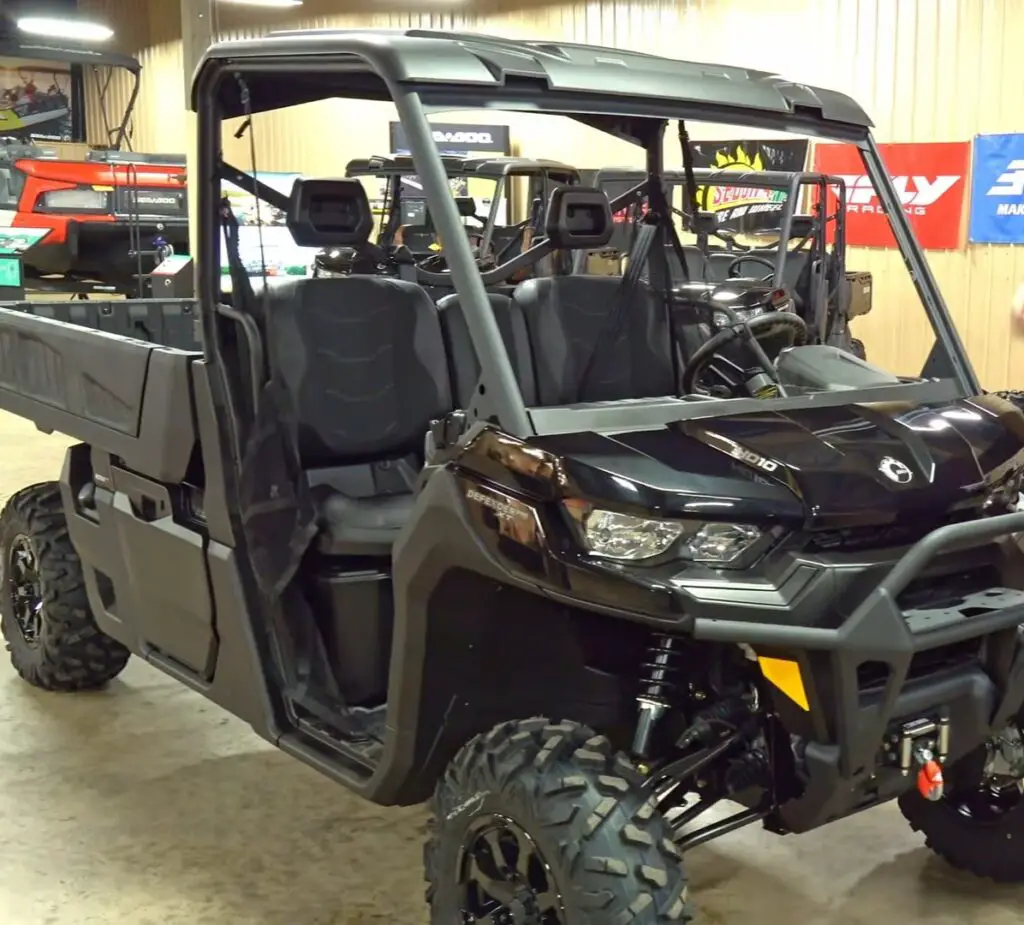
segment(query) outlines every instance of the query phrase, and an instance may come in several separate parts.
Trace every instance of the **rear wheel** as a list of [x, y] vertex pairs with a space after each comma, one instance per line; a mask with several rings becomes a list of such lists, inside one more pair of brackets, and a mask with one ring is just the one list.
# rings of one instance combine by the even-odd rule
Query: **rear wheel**
[[672, 925], [689, 921], [686, 879], [668, 827], [649, 795], [639, 788], [643, 778], [624, 757], [615, 755], [607, 739], [580, 725], [537, 718], [501, 725], [471, 741], [451, 763], [435, 794], [430, 838], [425, 850], [428, 896], [434, 925], [483, 923], [498, 925]]
[[912, 827], [925, 836], [927, 846], [953, 866], [978, 876], [1008, 883], [1024, 883], [1024, 738], [1019, 727], [1013, 725], [976, 752], [968, 756], [947, 771], [948, 790], [943, 798], [935, 802], [927, 800], [914, 791], [900, 798], [900, 808]]
[[13, 666], [24, 680], [44, 690], [74, 691], [100, 688], [123, 671], [130, 652], [120, 643], [102, 633], [93, 620], [84, 585], [80, 561], [69, 538], [58, 484], [45, 483], [21, 490], [10, 499], [0, 515], [0, 566], [3, 578], [0, 588], [0, 629], [7, 644]]

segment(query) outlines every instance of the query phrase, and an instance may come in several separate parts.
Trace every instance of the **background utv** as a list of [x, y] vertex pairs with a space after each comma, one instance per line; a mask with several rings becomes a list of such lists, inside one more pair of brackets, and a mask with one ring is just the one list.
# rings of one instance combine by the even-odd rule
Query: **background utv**
[[[618, 50], [452, 34], [320, 32], [221, 44], [210, 49], [196, 79], [193, 105], [199, 115], [202, 355], [0, 309], [0, 407], [77, 438], [59, 481], [16, 494], [0, 519], [3, 627], [16, 669], [33, 684], [58, 691], [103, 685], [134, 652], [241, 718], [282, 749], [378, 803], [413, 803], [435, 794], [425, 869], [436, 923], [670, 923], [688, 918], [684, 852], [755, 820], [776, 832], [803, 832], [898, 796], [906, 815], [951, 862], [996, 879], [1024, 880], [1021, 714], [1024, 685], [1021, 480], [1024, 415], [1004, 399], [983, 394], [880, 161], [865, 114], [851, 99], [756, 72], [688, 64]], [[810, 321], [843, 309], [842, 287], [814, 285], [807, 317], [759, 278], [729, 284], [767, 299], [747, 322], [721, 305], [721, 286], [692, 276], [679, 288], [658, 273], [667, 250], [691, 273], [663, 190], [663, 139], [671, 124], [687, 175], [692, 172], [686, 117], [836, 138], [858, 145], [937, 336], [923, 375], [897, 378], [825, 341]], [[287, 106], [335, 96], [395, 101], [448, 265], [428, 270], [370, 242], [373, 216], [359, 180], [297, 180], [287, 203], [287, 224], [300, 247], [357, 247], [375, 272], [251, 286], [237, 250], [237, 226], [221, 202], [220, 178], [246, 176], [221, 161], [221, 121]], [[551, 194], [542, 235], [514, 259], [481, 273], [450, 194], [425, 110], [488, 107], [560, 113], [642, 147], [647, 164], [645, 215], [623, 279], [571, 273], [507, 282], [554, 251], [582, 252], [606, 246], [620, 202], [579, 184]], [[692, 322], [706, 340], [691, 357], [674, 337], [676, 312], [703, 309], [726, 320]], [[840, 179], [807, 173], [796, 180], [842, 211], [846, 192]], [[231, 304], [220, 293], [220, 232], [233, 270]], [[689, 179], [683, 232], [703, 223]], [[740, 805], [711, 823], [703, 813], [724, 799]], [[726, 346], [741, 376], [721, 377]], [[435, 305], [420, 284], [453, 290]], [[251, 166], [250, 191], [273, 203]], [[821, 251], [811, 269], [827, 278], [829, 253]]]

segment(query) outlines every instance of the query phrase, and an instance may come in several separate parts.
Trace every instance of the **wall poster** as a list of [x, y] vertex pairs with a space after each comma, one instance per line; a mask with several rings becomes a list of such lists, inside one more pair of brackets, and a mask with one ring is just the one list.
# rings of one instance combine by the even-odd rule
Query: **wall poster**
[[1017, 244], [1024, 243], [1024, 134], [976, 135], [974, 146], [969, 232], [970, 243]]
[[0, 135], [28, 143], [35, 139], [54, 142], [70, 142], [75, 140], [72, 113], [72, 74], [70, 65], [52, 62], [39, 62], [17, 58], [0, 58]]
[[[928, 249], [954, 249], [960, 245], [962, 217], [970, 153], [970, 142], [944, 142], [940, 143], [891, 143], [878, 146], [906, 213], [922, 247]], [[815, 146], [815, 170], [840, 177], [845, 181], [847, 193], [847, 244], [855, 246], [895, 248], [896, 244], [884, 208], [879, 202], [857, 148], [848, 144], [823, 143]]]
[[[787, 139], [779, 140], [692, 141], [695, 168], [715, 169], [728, 172], [751, 173], [766, 171], [797, 172], [805, 169], [809, 146], [807, 139]], [[697, 187], [697, 200], [700, 210], [717, 214], [718, 225], [740, 233], [755, 226], [759, 229], [766, 227], [766, 216], [781, 214], [788, 194], [783, 190], [774, 190], [756, 187], [714, 185]]]

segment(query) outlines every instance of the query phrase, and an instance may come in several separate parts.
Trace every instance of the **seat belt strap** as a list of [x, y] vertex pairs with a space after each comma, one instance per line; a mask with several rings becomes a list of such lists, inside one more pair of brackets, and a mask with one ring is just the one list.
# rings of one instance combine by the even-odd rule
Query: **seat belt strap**
[[576, 391], [576, 402], [581, 401], [595, 369], [597, 359], [607, 345], [615, 343], [621, 335], [623, 329], [628, 320], [629, 310], [648, 258], [651, 247], [657, 235], [657, 224], [645, 222], [640, 227], [629, 259], [629, 263], [618, 288], [615, 301], [608, 317], [606, 325], [597, 339], [581, 374]]

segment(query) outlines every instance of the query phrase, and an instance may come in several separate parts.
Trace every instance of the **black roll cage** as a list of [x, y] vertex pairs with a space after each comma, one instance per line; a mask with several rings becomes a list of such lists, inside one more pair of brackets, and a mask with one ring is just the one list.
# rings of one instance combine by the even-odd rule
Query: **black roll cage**
[[[455, 284], [482, 370], [473, 402], [466, 412], [469, 422], [493, 422], [512, 435], [527, 437], [533, 434], [653, 427], [676, 421], [713, 416], [727, 406], [730, 414], [765, 410], [758, 399], [697, 400], [692, 396], [529, 409], [525, 404], [487, 295], [488, 275], [479, 269], [448, 186], [446, 171], [434, 144], [428, 113], [444, 110], [493, 109], [498, 99], [502, 110], [565, 116], [644, 148], [648, 183], [657, 183], [664, 172], [662, 141], [668, 121], [694, 119], [812, 135], [856, 144], [883, 208], [889, 214], [896, 241], [930, 319], [945, 361], [944, 380], [905, 383], [897, 386], [773, 399], [773, 408], [841, 405], [891, 400], [938, 402], [981, 393], [978, 380], [866, 123], [841, 122], [801, 106], [787, 111], [706, 99], [624, 95], [619, 91], [554, 89], [538, 81], [507, 78], [500, 92], [480, 79], [459, 78], [457, 73], [432, 79], [413, 79], [414, 63], [383, 42], [369, 42], [358, 33], [338, 33], [321, 52], [302, 51], [283, 35], [275, 52], [263, 51], [256, 41], [234, 56], [229, 47], [207, 58], [199, 70], [192, 101], [200, 116], [200, 264], [219, 267], [220, 122], [243, 114], [240, 81], [244, 80], [251, 113], [318, 99], [348, 97], [394, 102], [434, 221], [445, 246], [449, 272], [438, 275]], [[218, 296], [212, 272], [201, 274], [204, 329], [211, 360], [219, 360], [216, 333]], [[549, 246], [543, 241], [530, 251]]]

